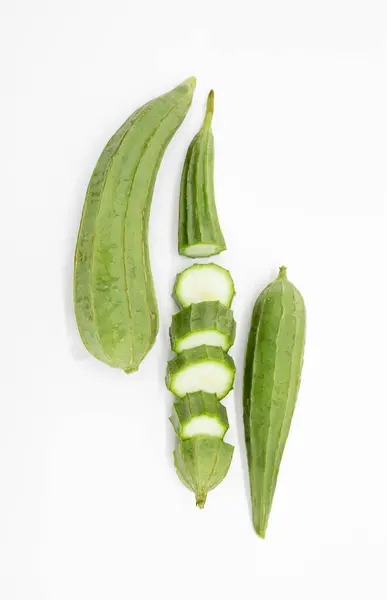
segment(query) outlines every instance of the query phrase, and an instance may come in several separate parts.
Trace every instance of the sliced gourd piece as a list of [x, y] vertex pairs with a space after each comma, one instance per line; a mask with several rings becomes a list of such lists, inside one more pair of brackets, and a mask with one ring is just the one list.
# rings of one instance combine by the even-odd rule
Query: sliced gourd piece
[[222, 482], [228, 471], [230, 466], [234, 450], [233, 446], [213, 437], [199, 437], [183, 441], [179, 445], [174, 453], [174, 457], [175, 467], [178, 475], [183, 484], [195, 494], [196, 498], [196, 505], [200, 508], [204, 508], [205, 503], [208, 492], [213, 489]]
[[234, 283], [229, 271], [214, 263], [209, 263], [205, 264], [195, 264], [181, 272], [177, 277], [174, 289], [174, 296], [178, 304], [184, 309], [194, 303], [200, 303], [204, 301], [219, 301], [227, 307], [230, 307], [235, 293]]
[[236, 324], [231, 310], [218, 301], [210, 301], [191, 305], [173, 316], [170, 331], [171, 347], [177, 354], [184, 350], [203, 345], [216, 346], [221, 347], [225, 352], [234, 344]]
[[174, 403], [173, 408], [173, 412], [170, 420], [178, 436], [183, 440], [201, 436], [213, 437], [219, 439], [223, 438], [229, 426], [226, 409], [217, 399], [215, 394], [201, 391], [187, 394], [184, 398]]
[[208, 98], [206, 115], [202, 127], [192, 141], [188, 149], [182, 173], [180, 192], [179, 211], [178, 246], [179, 254], [192, 258], [205, 257], [218, 254], [226, 249], [225, 241], [219, 224], [214, 193], [214, 140], [211, 125], [214, 108], [214, 92], [210, 91]]
[[181, 252], [182, 255], [192, 258], [196, 258], [209, 257], [218, 254], [227, 248], [218, 245], [205, 243], [200, 244], [195, 244], [188, 247], [183, 248]]
[[168, 389], [178, 397], [183, 398], [186, 394], [202, 390], [207, 392], [216, 394], [219, 401], [226, 396], [233, 386], [235, 375], [235, 365], [233, 359], [219, 347], [215, 347], [203, 345], [199, 347], [183, 351], [174, 358], [168, 362], [168, 367], [166, 381]]

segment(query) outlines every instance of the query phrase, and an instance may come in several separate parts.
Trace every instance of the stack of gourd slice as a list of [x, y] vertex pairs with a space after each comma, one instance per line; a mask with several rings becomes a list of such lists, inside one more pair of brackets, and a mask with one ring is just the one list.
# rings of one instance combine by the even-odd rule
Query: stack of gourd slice
[[[220, 401], [226, 396], [233, 386], [235, 375], [234, 361], [227, 353], [234, 341], [236, 324], [230, 307], [235, 291], [230, 273], [225, 269], [213, 263], [193, 265], [178, 275], [174, 291], [174, 296], [181, 310], [173, 316], [170, 331], [171, 348], [177, 354], [168, 364], [166, 383], [169, 390], [177, 397], [170, 420], [181, 441], [174, 453], [176, 471], [182, 482], [195, 493], [197, 505], [203, 509], [207, 493], [223, 480], [230, 466], [234, 448], [223, 440], [229, 426], [226, 409]], [[225, 250], [226, 246], [218, 221], [213, 188], [213, 138], [211, 128], [213, 108], [213, 91], [208, 97], [207, 112], [202, 128], [193, 140], [188, 150], [182, 176], [179, 215], [179, 254], [190, 257], [207, 257]]]
[[229, 272], [218, 265], [211, 264], [195, 264], [178, 275], [174, 292], [175, 298], [182, 310], [173, 316], [170, 331], [171, 346], [177, 356], [168, 362], [167, 387], [178, 399], [173, 406], [173, 413], [170, 419], [181, 441], [175, 452], [175, 467], [182, 482], [195, 493], [197, 506], [203, 508], [208, 492], [219, 484], [227, 474], [233, 454], [233, 446], [222, 441], [229, 427], [226, 408], [220, 402], [233, 387], [235, 372], [234, 361], [227, 352], [234, 342], [236, 325], [230, 305], [234, 294], [234, 285]]

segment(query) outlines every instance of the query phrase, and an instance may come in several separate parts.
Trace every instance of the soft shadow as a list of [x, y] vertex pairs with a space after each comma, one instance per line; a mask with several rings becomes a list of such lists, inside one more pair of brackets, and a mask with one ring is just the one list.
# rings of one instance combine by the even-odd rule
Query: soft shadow
[[75, 199], [72, 203], [73, 210], [71, 212], [67, 224], [68, 228], [64, 253], [64, 264], [62, 274], [63, 296], [63, 301], [65, 321], [69, 342], [70, 353], [75, 361], [80, 361], [87, 360], [89, 355], [84, 347], [80, 338], [76, 322], [74, 310], [73, 299], [74, 257], [78, 232], [87, 185], [87, 181], [85, 177], [80, 176], [74, 187], [74, 192], [73, 196]]
[[[169, 419], [171, 415], [173, 402], [176, 400], [175, 396], [168, 390], [165, 384], [165, 380], [167, 372], [167, 362], [172, 359], [174, 355], [171, 350], [170, 346], [169, 333], [168, 327], [163, 326], [160, 330], [159, 335], [159, 342], [161, 343], [162, 347], [158, 364], [158, 379], [164, 391], [163, 394], [165, 413], [164, 421], [166, 429], [166, 436], [165, 451], [169, 465], [173, 466], [173, 452], [176, 447], [176, 435]], [[173, 312], [177, 312], [171, 308], [170, 319], [172, 316]], [[173, 308], [173, 301], [171, 297], [171, 305]]]

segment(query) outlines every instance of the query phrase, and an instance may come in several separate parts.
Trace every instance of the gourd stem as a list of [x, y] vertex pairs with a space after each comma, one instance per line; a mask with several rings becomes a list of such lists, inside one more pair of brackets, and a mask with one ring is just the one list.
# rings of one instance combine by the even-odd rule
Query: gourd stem
[[279, 270], [278, 280], [279, 279], [287, 279], [287, 268], [285, 266], [281, 266]]
[[201, 509], [203, 509], [204, 508], [207, 496], [207, 494], [203, 493], [199, 493], [201, 494], [196, 495], [196, 506], [197, 506]]
[[214, 111], [214, 92], [212, 89], [208, 95], [206, 113], [204, 123], [205, 126], [210, 126], [211, 124]]

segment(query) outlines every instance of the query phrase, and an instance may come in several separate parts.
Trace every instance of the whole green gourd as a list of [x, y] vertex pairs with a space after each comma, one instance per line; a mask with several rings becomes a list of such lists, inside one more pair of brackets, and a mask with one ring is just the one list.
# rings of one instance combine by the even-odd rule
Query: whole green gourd
[[255, 530], [261, 537], [265, 537], [267, 527], [281, 461], [289, 431], [298, 393], [303, 362], [306, 318], [304, 301], [300, 293], [287, 279], [285, 267], [281, 267], [278, 278], [266, 287], [257, 300], [253, 312], [246, 354], [243, 399], [243, 409], [245, 436], [250, 481], [253, 523]]
[[122, 369], [127, 373], [135, 371], [154, 343], [158, 330], [158, 312], [150, 264], [148, 244], [148, 225], [150, 209], [157, 172], [166, 147], [183, 120], [190, 106], [196, 82], [195, 78], [189, 78], [168, 93], [153, 100], [136, 111], [111, 138], [101, 155], [92, 175], [88, 188], [81, 221], [75, 255], [74, 286], [74, 303], [77, 322], [82, 341], [91, 354], [108, 365]]

